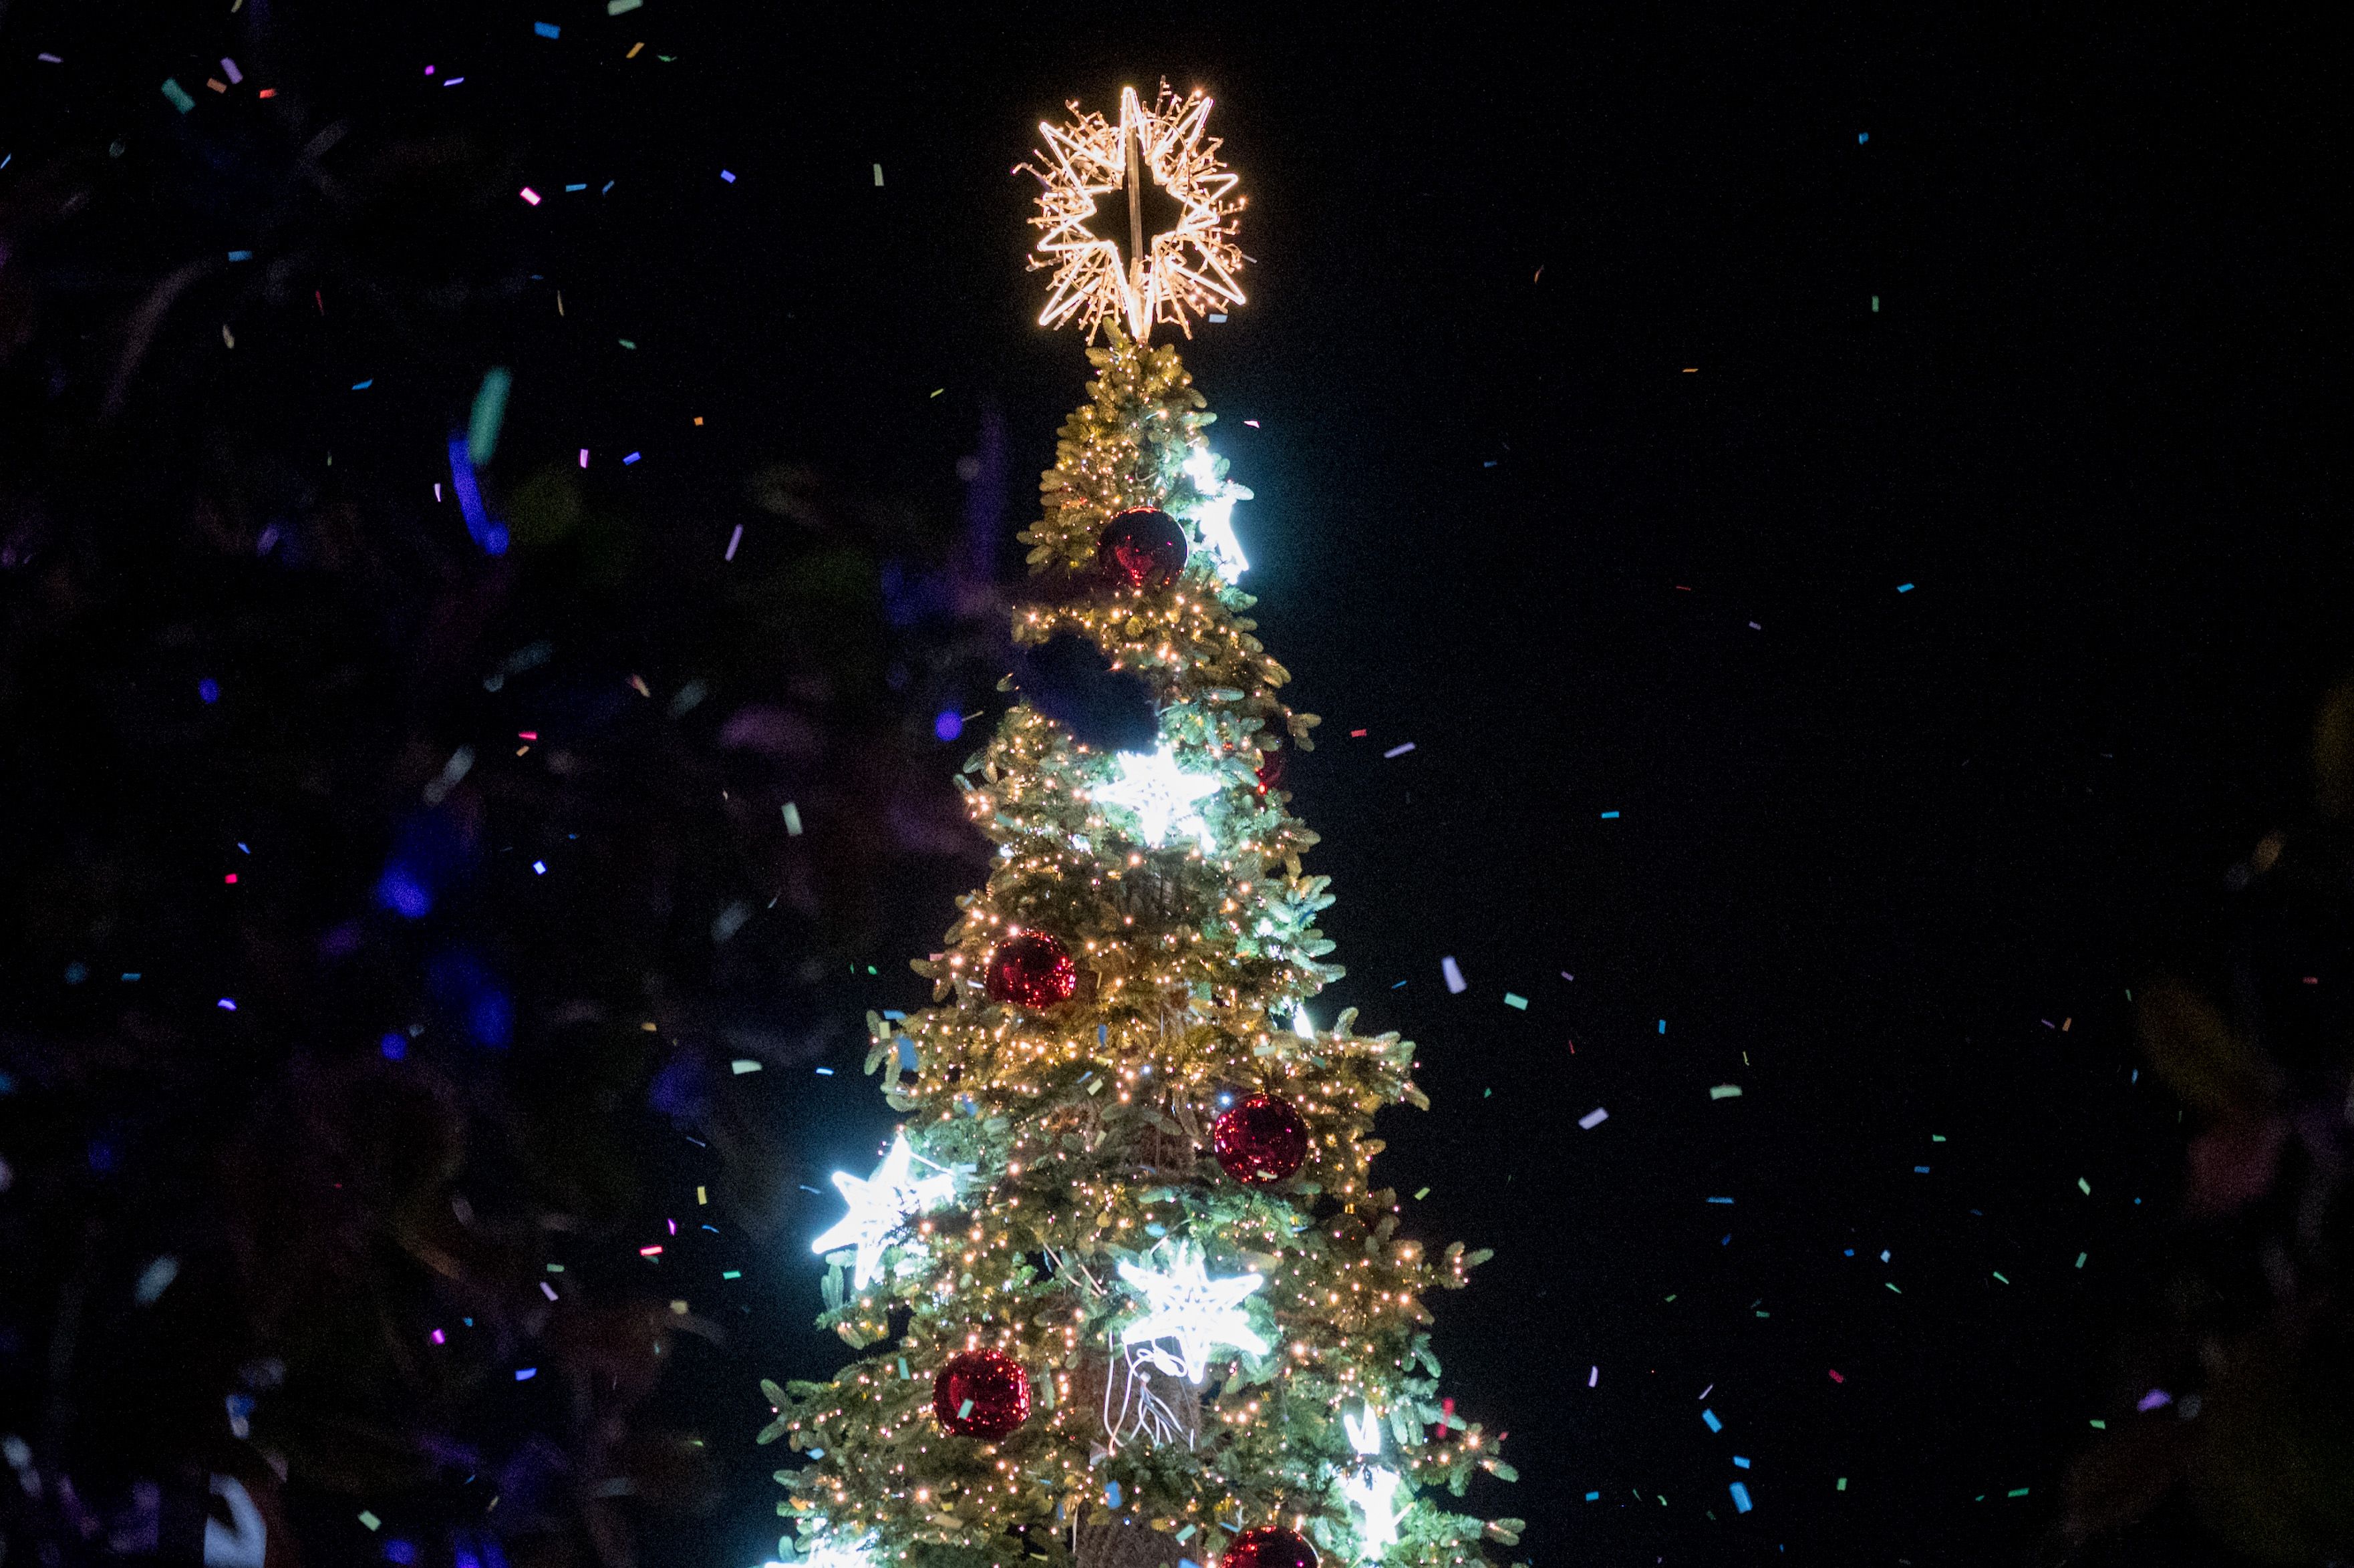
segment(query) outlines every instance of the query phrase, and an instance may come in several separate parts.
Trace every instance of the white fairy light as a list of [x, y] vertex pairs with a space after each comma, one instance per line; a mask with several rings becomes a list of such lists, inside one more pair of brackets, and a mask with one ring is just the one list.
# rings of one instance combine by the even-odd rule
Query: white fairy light
[[1262, 1276], [1251, 1273], [1214, 1280], [1208, 1278], [1201, 1254], [1190, 1243], [1179, 1242], [1172, 1246], [1170, 1266], [1157, 1271], [1124, 1261], [1118, 1268], [1121, 1278], [1145, 1298], [1146, 1314], [1121, 1331], [1122, 1346], [1168, 1340], [1175, 1340], [1179, 1354], [1171, 1360], [1181, 1365], [1188, 1382], [1202, 1383], [1211, 1348], [1221, 1345], [1262, 1356], [1268, 1351], [1267, 1342], [1251, 1329], [1241, 1302], [1263, 1285]]
[[957, 1180], [954, 1171], [918, 1175], [913, 1171], [914, 1152], [902, 1130], [872, 1177], [862, 1180], [844, 1171], [831, 1176], [850, 1208], [844, 1218], [812, 1241], [811, 1251], [822, 1255], [839, 1248], [855, 1246], [854, 1286], [863, 1290], [874, 1280], [888, 1241], [910, 1215], [953, 1197]]
[[1216, 457], [1205, 447], [1198, 447], [1183, 461], [1182, 470], [1204, 499], [1186, 513], [1195, 523], [1216, 562], [1218, 573], [1226, 583], [1233, 584], [1250, 565], [1233, 529], [1233, 512], [1235, 502], [1251, 499], [1254, 493], [1218, 475]]
[[[1124, 318], [1130, 336], [1143, 343], [1155, 323], [1174, 324], [1190, 336], [1191, 315], [1215, 313], [1246, 302], [1235, 276], [1244, 263], [1233, 221], [1245, 204], [1235, 193], [1239, 179], [1217, 157], [1220, 140], [1204, 134], [1212, 101], [1197, 90], [1180, 100], [1165, 85], [1150, 107], [1130, 89], [1123, 89], [1117, 121], [1070, 103], [1071, 122], [1039, 126], [1046, 150], [1024, 166], [1040, 180], [1039, 214], [1029, 221], [1042, 232], [1030, 265], [1053, 272], [1040, 324], [1052, 327], [1076, 318], [1091, 335], [1104, 317]], [[1179, 208], [1174, 227], [1149, 236], [1142, 231], [1140, 197], [1147, 185], [1157, 185]], [[1099, 210], [1098, 197], [1108, 198], [1109, 213]]]
[[1182, 768], [1177, 762], [1174, 747], [1165, 741], [1156, 754], [1118, 753], [1115, 761], [1120, 771], [1117, 780], [1093, 788], [1094, 800], [1136, 812], [1146, 844], [1158, 849], [1179, 829], [1190, 833], [1209, 848], [1209, 832], [1195, 802], [1215, 794], [1222, 785], [1215, 777]]
[[1360, 1535], [1364, 1561], [1377, 1560], [1398, 1539], [1397, 1527], [1401, 1511], [1395, 1501], [1403, 1478], [1395, 1472], [1384, 1467], [1368, 1467], [1343, 1477], [1339, 1484], [1347, 1501], [1360, 1511], [1363, 1521]]

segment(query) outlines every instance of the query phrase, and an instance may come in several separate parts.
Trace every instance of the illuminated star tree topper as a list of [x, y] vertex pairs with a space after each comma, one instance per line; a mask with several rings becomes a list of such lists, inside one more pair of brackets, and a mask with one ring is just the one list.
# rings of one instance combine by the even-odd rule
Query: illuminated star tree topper
[[[1044, 148], [1026, 168], [1040, 180], [1039, 212], [1030, 222], [1041, 231], [1030, 265], [1053, 271], [1041, 325], [1056, 326], [1076, 318], [1091, 335], [1105, 318], [1124, 321], [1130, 337], [1144, 343], [1155, 323], [1172, 324], [1190, 336], [1191, 318], [1245, 302], [1236, 277], [1245, 260], [1235, 241], [1237, 216], [1246, 203], [1235, 192], [1239, 178], [1216, 155], [1222, 142], [1204, 133], [1212, 101], [1197, 89], [1180, 99], [1165, 84], [1149, 106], [1130, 88], [1122, 90], [1117, 120], [1068, 104], [1072, 118], [1064, 124], [1040, 124]], [[1147, 207], [1174, 213], [1149, 222]]]

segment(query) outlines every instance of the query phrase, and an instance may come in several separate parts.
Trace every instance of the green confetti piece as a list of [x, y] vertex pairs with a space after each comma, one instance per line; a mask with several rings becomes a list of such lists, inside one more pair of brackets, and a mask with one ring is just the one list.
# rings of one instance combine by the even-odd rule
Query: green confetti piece
[[2079, 1269], [2083, 1268], [2088, 1257], [2088, 1253], [2080, 1252], [2073, 1266]]
[[1945, 1143], [1948, 1139], [1943, 1135], [1932, 1135], [1932, 1141], [1935, 1143]]
[[643, 0], [608, 0], [606, 8], [609, 16], [621, 15], [640, 9], [643, 4]]
[[2091, 1194], [2091, 1189], [2087, 1181], [2080, 1176], [2077, 1184], [2081, 1192], [2087, 1196]]
[[621, 347], [634, 351], [638, 346], [634, 340], [625, 339], [616, 339]]
[[762, 1064], [756, 1059], [745, 1058], [731, 1059], [731, 1073], [739, 1075], [762, 1071]]
[[743, 1277], [740, 1270], [727, 1270], [723, 1272], [721, 1277], [725, 1280], [738, 1279]]
[[2014, 1499], [2027, 1497], [2030, 1493], [2031, 1489], [2023, 1487], [2012, 1489], [2006, 1493], [2007, 1498]]
[[970, 1397], [961, 1402], [958, 1412], [959, 1419], [968, 1418], [974, 1405], [974, 1401]]
[[2006, 1277], [1999, 1271], [1990, 1271], [1994, 1278], [2007, 1285], [2010, 1283]]
[[2106, 1424], [2105, 1420], [2097, 1418], [2089, 1419], [2089, 1425], [2094, 1429], [2106, 1431]]
[[1527, 1010], [1529, 1003], [1527, 999], [1515, 993], [1506, 992], [1503, 999], [1506, 1005], [1523, 1011]]
[[1902, 1294], [1901, 1290], [1892, 1282], [1883, 1282], [1888, 1289], [1896, 1294]]
[[364, 1510], [357, 1514], [358, 1520], [370, 1531], [376, 1531], [380, 1528], [382, 1520], [371, 1511]]
[[1712, 1101], [1743, 1097], [1743, 1090], [1739, 1086], [1729, 1084], [1722, 1084], [1712, 1087], [1709, 1092]]
[[1843, 1476], [1838, 1478], [1836, 1490], [1843, 1492], [1848, 1489], [1848, 1478]]
[[179, 113], [186, 114], [191, 111], [195, 106], [195, 100], [173, 79], [166, 78], [161, 85], [162, 93]]
[[897, 1358], [897, 1370], [902, 1380], [907, 1381], [910, 1379], [910, 1373], [905, 1356]]
[[468, 433], [468, 461], [478, 468], [489, 465], [495, 453], [513, 379], [512, 373], [503, 366], [493, 366], [485, 371], [471, 408]]

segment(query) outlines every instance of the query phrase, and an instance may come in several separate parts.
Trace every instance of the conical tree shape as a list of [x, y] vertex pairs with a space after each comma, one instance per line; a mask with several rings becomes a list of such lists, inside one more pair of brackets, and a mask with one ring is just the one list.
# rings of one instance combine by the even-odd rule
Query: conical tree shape
[[[866, 1244], [831, 1255], [824, 1324], [867, 1354], [828, 1383], [764, 1384], [779, 1413], [762, 1440], [784, 1435], [811, 1462], [779, 1474], [802, 1553], [940, 1568], [1211, 1563], [1240, 1531], [1276, 1525], [1302, 1533], [1331, 1560], [1439, 1567], [1480, 1560], [1479, 1538], [1515, 1542], [1518, 1520], [1480, 1521], [1416, 1499], [1436, 1486], [1460, 1495], [1475, 1466], [1511, 1478], [1479, 1433], [1440, 1410], [1422, 1296], [1458, 1286], [1481, 1256], [1394, 1237], [1397, 1199], [1371, 1180], [1375, 1112], [1422, 1097], [1408, 1079], [1414, 1047], [1394, 1036], [1305, 1030], [1299, 1006], [1340, 973], [1313, 919], [1331, 901], [1299, 857], [1317, 840], [1260, 772], [1286, 742], [1305, 747], [1316, 720], [1279, 700], [1288, 674], [1252, 635], [1251, 603], [1220, 571], [1224, 514], [1236, 495], [1202, 437], [1211, 416], [1172, 347], [1142, 348], [1113, 333], [1085, 404], [1066, 423], [1030, 552], [1034, 596], [1014, 613], [1022, 643], [1076, 632], [1148, 685], [1159, 714], [1160, 756], [1090, 748], [1028, 701], [1016, 704], [960, 780], [973, 821], [997, 846], [997, 866], [920, 972], [934, 981], [936, 1006], [896, 1023], [872, 1017], [872, 1054], [910, 1146], [871, 1183], [850, 1182], [854, 1216], [822, 1241]], [[1216, 1118], [1254, 1094], [1288, 1101], [1308, 1128], [1306, 1162], [1288, 1179], [1244, 1184], [1212, 1156]], [[1097, 559], [1108, 521], [1139, 506], [1184, 518], [1192, 555], [1172, 584], [1138, 584]], [[962, 1382], [936, 1400], [935, 1380], [952, 1357], [997, 1351], [1027, 1375], [1029, 1413], [1007, 1436], [956, 1436], [1008, 1410], [974, 1408]], [[1073, 995], [1030, 991], [1031, 1007], [992, 999], [986, 973], [1013, 938], [1041, 932], [1062, 943], [1076, 970]]]

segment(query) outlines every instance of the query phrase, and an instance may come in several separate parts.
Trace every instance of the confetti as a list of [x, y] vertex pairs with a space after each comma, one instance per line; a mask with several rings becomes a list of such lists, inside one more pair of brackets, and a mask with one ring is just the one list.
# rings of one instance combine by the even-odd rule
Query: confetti
[[1452, 994], [1461, 993], [1469, 988], [1455, 957], [1448, 956], [1442, 959], [1442, 973], [1448, 991]]
[[1722, 1084], [1711, 1087], [1709, 1094], [1712, 1101], [1743, 1097], [1743, 1090], [1739, 1086], [1729, 1084]]
[[1600, 1107], [1596, 1107], [1579, 1118], [1578, 1125], [1581, 1128], [1589, 1130], [1606, 1120], [1608, 1116], [1606, 1109]]

